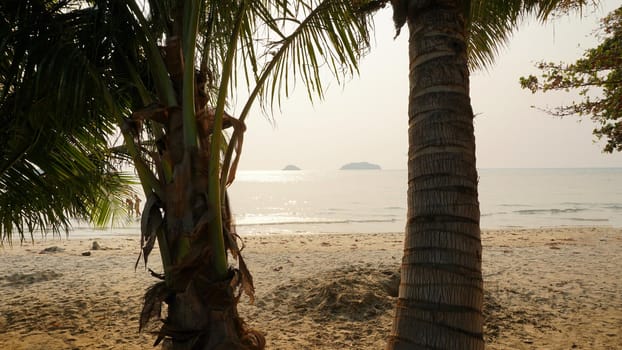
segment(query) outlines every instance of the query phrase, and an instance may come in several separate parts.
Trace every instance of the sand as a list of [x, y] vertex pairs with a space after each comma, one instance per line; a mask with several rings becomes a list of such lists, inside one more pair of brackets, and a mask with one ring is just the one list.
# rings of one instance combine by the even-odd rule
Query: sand
[[[622, 349], [622, 229], [586, 227], [483, 231], [483, 265], [486, 293], [486, 337], [488, 349]], [[245, 257], [255, 279], [257, 298], [253, 306], [244, 298], [239, 311], [252, 326], [265, 333], [269, 349], [383, 349], [392, 321], [395, 290], [403, 240], [402, 234], [324, 234], [316, 235], [245, 236]], [[138, 334], [138, 319], [144, 291], [154, 280], [144, 268], [133, 269], [139, 249], [138, 237], [88, 238], [38, 240], [33, 244], [0, 247], [0, 349], [152, 349], [154, 338], [150, 333]], [[149, 265], [158, 271], [158, 255], [155, 251]], [[91, 250], [96, 240], [102, 249]]]

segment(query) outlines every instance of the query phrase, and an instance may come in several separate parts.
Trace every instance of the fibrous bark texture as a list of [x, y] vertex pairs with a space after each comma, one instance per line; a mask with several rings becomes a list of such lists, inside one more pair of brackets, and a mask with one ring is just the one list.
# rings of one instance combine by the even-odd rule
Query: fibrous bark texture
[[469, 97], [469, 74], [467, 66], [463, 4], [459, 1], [410, 1], [407, 15], [409, 31], [410, 81], [409, 110], [408, 211], [404, 254], [401, 270], [401, 281], [395, 319], [387, 349], [483, 349], [483, 286], [481, 268], [481, 249], [475, 156], [475, 140], [473, 130], [473, 115]]

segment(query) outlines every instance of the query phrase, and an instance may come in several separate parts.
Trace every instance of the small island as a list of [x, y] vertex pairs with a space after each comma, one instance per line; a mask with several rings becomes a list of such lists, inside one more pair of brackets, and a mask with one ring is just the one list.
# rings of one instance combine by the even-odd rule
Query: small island
[[281, 170], [288, 171], [297, 171], [302, 169], [294, 165], [292, 165], [291, 164], [286, 166]]
[[366, 162], [352, 162], [354, 163], [349, 163], [344, 165], [339, 169], [341, 170], [380, 170], [381, 168], [379, 165]]

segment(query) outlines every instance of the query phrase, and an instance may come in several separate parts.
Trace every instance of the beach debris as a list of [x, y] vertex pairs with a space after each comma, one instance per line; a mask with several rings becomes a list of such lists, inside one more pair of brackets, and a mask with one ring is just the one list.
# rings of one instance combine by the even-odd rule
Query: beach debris
[[379, 269], [356, 266], [350, 266], [332, 271], [313, 278], [294, 282], [290, 285], [282, 286], [283, 289], [290, 290], [296, 296], [291, 304], [296, 312], [308, 316], [317, 321], [328, 319], [341, 319], [358, 322], [362, 322], [376, 318], [393, 308], [395, 301], [394, 296], [399, 280], [399, 273], [397, 269]]
[[85, 256], [90, 256], [91, 254], [91, 252], [89, 251], [85, 252], [84, 252], [80, 255]]
[[102, 248], [97, 241], [93, 241], [91, 248], [91, 250], [101, 250]]
[[45, 270], [26, 274], [22, 273], [14, 273], [1, 278], [7, 281], [9, 285], [27, 285], [39, 282], [47, 281], [59, 278], [63, 275], [52, 270]]
[[39, 254], [53, 253], [57, 253], [62, 252], [66, 249], [55, 246], [51, 246], [53, 247], [48, 247], [39, 252]]

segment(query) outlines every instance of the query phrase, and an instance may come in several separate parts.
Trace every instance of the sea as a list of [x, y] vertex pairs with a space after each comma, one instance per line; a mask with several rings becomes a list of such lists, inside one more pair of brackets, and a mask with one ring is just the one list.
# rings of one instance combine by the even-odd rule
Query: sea
[[[348, 170], [318, 171], [304, 170], [299, 171], [239, 171], [235, 183], [229, 188], [230, 200], [235, 217], [238, 233], [242, 235], [292, 233], [361, 233], [404, 232], [406, 213], [407, 170]], [[585, 168], [557, 169], [479, 169], [479, 197], [482, 229], [551, 227], [566, 226], [605, 226], [622, 227], [622, 168]]]
[[[238, 234], [243, 235], [349, 233], [375, 233], [404, 232], [406, 217], [407, 170], [344, 170], [322, 171], [302, 170], [298, 171], [239, 171], [235, 181], [229, 188], [229, 196]], [[574, 168], [570, 169], [479, 169], [479, 197], [482, 229], [596, 226], [622, 227], [622, 168]], [[139, 235], [140, 229], [139, 218], [102, 229], [96, 229], [86, 223], [76, 222], [70, 232], [68, 238]]]

